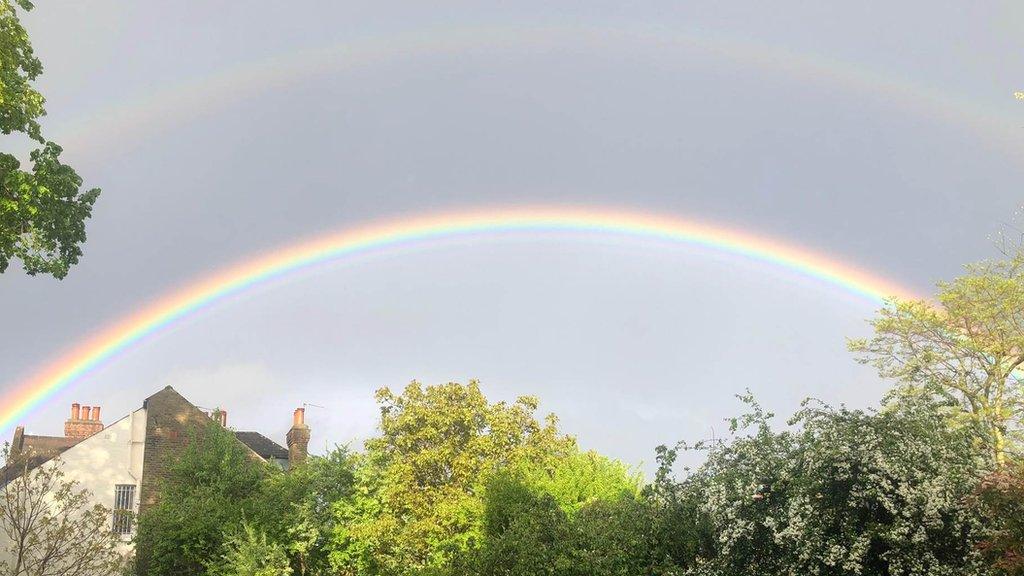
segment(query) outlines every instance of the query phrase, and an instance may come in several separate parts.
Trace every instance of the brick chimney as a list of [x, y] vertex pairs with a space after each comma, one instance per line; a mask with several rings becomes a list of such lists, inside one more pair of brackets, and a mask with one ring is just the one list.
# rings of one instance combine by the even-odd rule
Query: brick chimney
[[86, 438], [104, 429], [104, 427], [100, 419], [100, 407], [81, 406], [77, 403], [71, 404], [71, 413], [70, 417], [65, 424], [65, 437], [69, 438], [82, 439]]
[[21, 454], [24, 441], [24, 426], [18, 426], [15, 430], [14, 437], [10, 447], [8, 457], [15, 457]]
[[218, 424], [227, 429], [227, 411], [221, 408], [217, 408], [210, 412], [202, 411], [205, 415]]
[[310, 428], [304, 423], [304, 408], [298, 408], [294, 411], [293, 418], [293, 425], [287, 434], [287, 443], [289, 454], [289, 468], [293, 468], [305, 462], [308, 455], [308, 446], [311, 436]]

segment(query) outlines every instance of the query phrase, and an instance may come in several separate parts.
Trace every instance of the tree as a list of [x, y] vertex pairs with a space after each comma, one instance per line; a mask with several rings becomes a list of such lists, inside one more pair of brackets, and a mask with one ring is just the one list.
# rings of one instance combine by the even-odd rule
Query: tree
[[591, 451], [583, 451], [573, 448], [547, 462], [523, 462], [520, 471], [521, 481], [536, 493], [550, 495], [566, 514], [573, 516], [590, 503], [601, 501], [614, 502], [639, 495], [643, 482], [641, 474], [620, 462]]
[[581, 452], [573, 439], [560, 434], [553, 414], [541, 422], [534, 415], [539, 406], [535, 398], [522, 397], [511, 403], [489, 403], [475, 382], [424, 387], [414, 382], [398, 396], [385, 388], [376, 394], [381, 405], [381, 434], [366, 443], [366, 451], [359, 459], [353, 496], [337, 504], [336, 535], [332, 560], [339, 573], [356, 575], [459, 574], [581, 574], [587, 565], [575, 552], [577, 530], [572, 520], [592, 505], [636, 499], [642, 482], [639, 474], [622, 464], [593, 452]]
[[659, 446], [655, 449], [658, 466], [654, 481], [644, 487], [642, 494], [648, 519], [651, 574], [673, 576], [683, 573], [684, 567], [692, 567], [700, 557], [712, 557], [719, 535], [713, 531], [712, 520], [704, 509], [705, 503], [704, 496], [693, 482], [678, 483], [673, 475], [679, 450], [692, 448], [683, 442], [673, 448]]
[[20, 259], [27, 274], [46, 273], [62, 279], [82, 255], [81, 244], [86, 240], [85, 223], [100, 192], [98, 188], [82, 192], [82, 180], [72, 168], [60, 161], [61, 147], [43, 137], [38, 119], [45, 114], [44, 97], [31, 85], [42, 72], [42, 65], [34, 53], [27, 34], [18, 17], [17, 7], [27, 11], [34, 6], [27, 0], [0, 0], [0, 134], [22, 133], [41, 146], [30, 153], [31, 171], [22, 170], [19, 160], [10, 153], [0, 153], [0, 274], [6, 270], [12, 259]]
[[547, 461], [539, 462], [529, 461], [498, 470], [486, 480], [483, 492], [482, 534], [477, 549], [463, 554], [456, 563], [456, 574], [471, 574], [479, 576], [547, 574], [553, 576], [599, 576], [625, 574], [646, 575], [651, 562], [646, 562], [646, 540], [643, 536], [649, 525], [646, 509], [637, 500], [642, 480], [638, 473], [621, 463], [591, 451], [583, 452], [574, 448]]
[[241, 444], [230, 430], [223, 428], [212, 421], [191, 431], [188, 444], [165, 463], [165, 476], [160, 486], [160, 497], [157, 504], [140, 515], [136, 537], [138, 572], [146, 576], [169, 576], [201, 574], [209, 561], [224, 556], [226, 538], [230, 531], [240, 527], [246, 518], [256, 515], [263, 505], [261, 490], [263, 480], [274, 471], [270, 465], [257, 459]]
[[574, 562], [573, 545], [575, 533], [568, 517], [551, 494], [537, 493], [513, 475], [498, 474], [487, 482], [480, 548], [468, 551], [455, 562], [455, 573], [460, 575], [485, 576], [567, 576], [580, 573]]
[[979, 442], [988, 449], [995, 465], [1006, 465], [1008, 455], [1020, 453], [1021, 417], [1024, 412], [1024, 390], [1020, 368], [1024, 362], [1024, 252], [1004, 259], [967, 266], [968, 274], [948, 283], [940, 283], [937, 302], [892, 300], [872, 323], [876, 333], [873, 338], [850, 340], [849, 347], [859, 355], [859, 361], [874, 365], [884, 377], [896, 378], [907, 387], [921, 387], [941, 397], [956, 401], [966, 419], [976, 427]]
[[[544, 479], [538, 482], [533, 472], [524, 473], [507, 469], [490, 477], [485, 487], [482, 537], [477, 549], [468, 551], [455, 561], [454, 574], [480, 576], [645, 576], [671, 573], [661, 569], [654, 542], [654, 508], [638, 494], [637, 477], [620, 463], [589, 453], [579, 453], [559, 460], [552, 469], [543, 473]], [[672, 538], [683, 539], [686, 534], [674, 533]], [[596, 472], [590, 477], [585, 471]]]
[[271, 474], [263, 480], [258, 505], [252, 512], [249, 525], [254, 529], [259, 529], [273, 544], [281, 546], [290, 562], [292, 573], [298, 576], [331, 574], [329, 555], [332, 537], [336, 529], [333, 505], [352, 497], [355, 460], [346, 448], [335, 448], [324, 456], [310, 456], [304, 464], [291, 468], [287, 473]]
[[[658, 541], [657, 509], [651, 506], [649, 501], [630, 495], [614, 500], [601, 499], [590, 502], [573, 517], [573, 556], [580, 576], [642, 576], [675, 574], [667, 566]], [[671, 539], [683, 541], [690, 537], [689, 532], [672, 532]]]
[[969, 576], [989, 573], [975, 545], [985, 533], [982, 519], [969, 502], [984, 460], [974, 449], [971, 430], [949, 425], [944, 405], [925, 395], [899, 397], [875, 412], [808, 404], [790, 420], [791, 428], [776, 433], [769, 425], [771, 416], [754, 404], [752, 413], [734, 422], [733, 431], [753, 430], [726, 443], [709, 446], [708, 462], [683, 482], [682, 489], [694, 492], [703, 503], [701, 509], [716, 536], [713, 549], [695, 558], [689, 573], [701, 576], [731, 576], [737, 574], [798, 574], [812, 576], [904, 575], [909, 576]]
[[28, 455], [12, 455], [5, 446], [4, 454], [7, 464], [3, 470], [3, 486], [0, 490], [0, 529], [7, 541], [4, 551], [8, 560], [0, 563], [3, 573], [15, 576], [107, 576], [120, 573], [126, 561], [119, 537], [110, 528], [111, 511], [99, 504], [92, 504], [92, 495], [88, 490], [79, 489], [77, 481], [66, 479], [59, 458], [36, 466], [39, 459]]
[[454, 557], [476, 545], [481, 536], [482, 494], [485, 481], [496, 471], [523, 462], [540, 463], [575, 449], [575, 441], [558, 433], [556, 418], [550, 414], [542, 424], [534, 416], [539, 404], [535, 398], [521, 397], [512, 403], [489, 403], [475, 382], [424, 387], [414, 381], [399, 396], [385, 388], [376, 393], [381, 412], [380, 435], [367, 441], [356, 470], [356, 487], [354, 497], [337, 505], [337, 527], [331, 561], [341, 574], [385, 575], [429, 574], [448, 567]]
[[1018, 464], [1014, 469], [1009, 467], [995, 471], [986, 477], [979, 486], [976, 497], [990, 524], [991, 531], [981, 545], [984, 554], [1000, 572], [1009, 576], [1024, 576], [1024, 466]]
[[227, 536], [224, 546], [225, 551], [217, 561], [207, 563], [207, 575], [212, 576], [291, 576], [292, 570], [283, 546], [268, 539], [265, 533], [259, 532], [247, 523], [243, 523], [241, 532]]

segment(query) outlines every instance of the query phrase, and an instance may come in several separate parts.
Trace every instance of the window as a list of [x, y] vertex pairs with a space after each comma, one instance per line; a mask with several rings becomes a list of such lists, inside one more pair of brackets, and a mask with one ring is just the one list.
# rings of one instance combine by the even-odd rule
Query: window
[[113, 514], [113, 522], [112, 531], [116, 534], [130, 534], [133, 527], [135, 485], [115, 485], [115, 496]]

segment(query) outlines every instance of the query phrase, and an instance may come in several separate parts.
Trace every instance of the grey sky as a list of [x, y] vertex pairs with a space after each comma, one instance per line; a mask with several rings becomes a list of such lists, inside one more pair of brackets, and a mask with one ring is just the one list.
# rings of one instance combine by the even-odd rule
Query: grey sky
[[[444, 3], [195, 3], [44, 2], [25, 20], [47, 71], [39, 83], [49, 102], [44, 131], [69, 145], [66, 155], [88, 182], [105, 190], [90, 225], [84, 260], [65, 281], [29, 277], [14, 268], [0, 278], [0, 385], [8, 388], [88, 334], [171, 288], [245, 257], [308, 236], [379, 218], [452, 208], [538, 203], [621, 206], [718, 222], [814, 248], [924, 291], [966, 262], [995, 255], [990, 241], [1020, 204], [1024, 106], [1012, 93], [1024, 89], [1023, 8], [1017, 3], [916, 2], [806, 3]], [[478, 378], [495, 399], [535, 393], [584, 444], [634, 462], [649, 461], [655, 444], [722, 433], [721, 420], [739, 408], [731, 396], [749, 386], [771, 408], [785, 414], [806, 394], [860, 406], [876, 400], [885, 386], [844, 352], [845, 336], [864, 334], [871, 304], [769, 267], [691, 248], [615, 240], [548, 235], [423, 245], [326, 267], [253, 291], [132, 349], [24, 422], [37, 433], [58, 432], [70, 401], [102, 405], [109, 420], [169, 383], [200, 404], [226, 406], [233, 425], [283, 435], [292, 407], [304, 401], [329, 407], [309, 412], [316, 445], [358, 439], [373, 431], [375, 387]], [[341, 54], [354, 64], [271, 74], [263, 84], [238, 71], [304, 66], [309, 59]], [[836, 74], [808, 74], [807, 63], [835, 68]]]

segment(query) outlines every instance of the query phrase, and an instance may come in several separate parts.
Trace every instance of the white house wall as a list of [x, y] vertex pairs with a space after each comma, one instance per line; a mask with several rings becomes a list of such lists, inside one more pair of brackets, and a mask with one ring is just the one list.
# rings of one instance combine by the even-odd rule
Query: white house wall
[[[146, 409], [139, 409], [109, 426], [102, 431], [86, 439], [63, 453], [60, 458], [65, 474], [65, 478], [78, 480], [80, 489], [88, 489], [93, 496], [94, 501], [110, 509], [114, 508], [115, 484], [130, 484], [135, 486], [134, 512], [138, 512], [140, 485], [143, 469], [143, 454], [145, 445]], [[125, 542], [131, 538], [126, 535]]]
[[[66, 480], [77, 480], [79, 490], [86, 489], [91, 493], [94, 501], [112, 510], [114, 506], [115, 486], [119, 484], [135, 485], [134, 510], [137, 514], [140, 497], [140, 482], [142, 477], [146, 427], [146, 410], [142, 408], [106, 427], [100, 432], [82, 441], [66, 451], [55, 461], [45, 464], [49, 466], [62, 465]], [[123, 552], [131, 551], [130, 535], [123, 537]], [[7, 556], [8, 542], [4, 542], [0, 556]], [[108, 529], [112, 529], [112, 517], [108, 522]], [[0, 540], [6, 540], [5, 536], [0, 532]]]

